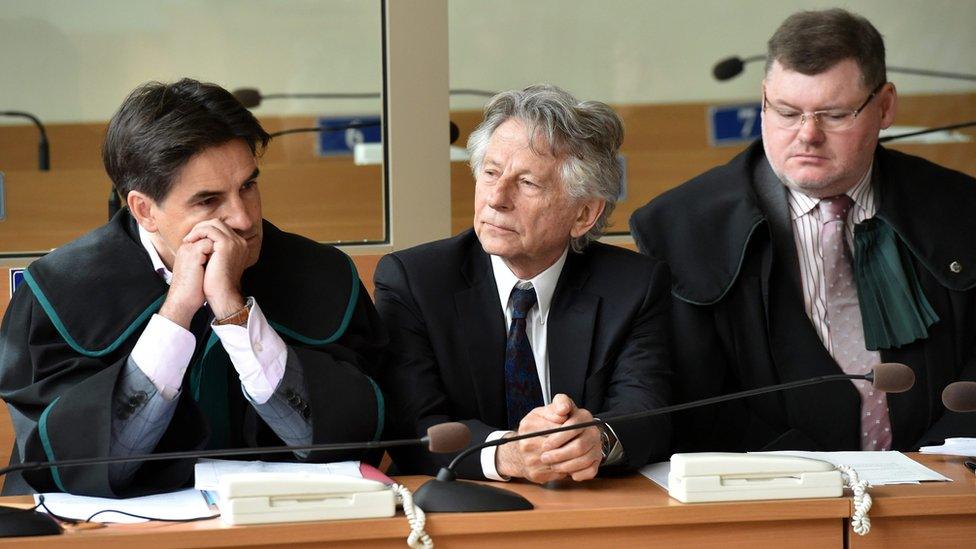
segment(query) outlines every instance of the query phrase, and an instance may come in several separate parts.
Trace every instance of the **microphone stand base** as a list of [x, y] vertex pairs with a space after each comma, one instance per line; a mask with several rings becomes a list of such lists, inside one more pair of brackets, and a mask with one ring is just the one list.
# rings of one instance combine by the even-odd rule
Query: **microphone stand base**
[[432, 479], [420, 487], [414, 494], [414, 503], [427, 513], [434, 512], [484, 512], [530, 510], [534, 508], [532, 504], [522, 496], [510, 491], [486, 485], [462, 481], [448, 481]]
[[62, 530], [56, 521], [47, 514], [32, 510], [8, 507], [0, 507], [0, 538], [14, 537], [56, 535], [62, 534]]

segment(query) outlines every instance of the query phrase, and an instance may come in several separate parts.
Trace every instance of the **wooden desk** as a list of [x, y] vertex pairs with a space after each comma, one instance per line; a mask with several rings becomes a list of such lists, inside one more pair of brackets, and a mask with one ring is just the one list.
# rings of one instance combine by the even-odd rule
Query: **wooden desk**
[[[522, 484], [510, 484], [511, 488], [527, 497], [536, 507], [534, 511], [473, 514], [429, 514], [427, 528], [437, 547], [512, 547], [564, 548], [568, 546], [638, 547], [651, 546], [686, 547], [826, 547], [915, 546], [939, 543], [944, 547], [961, 547], [976, 538], [976, 477], [962, 466], [962, 459], [912, 455], [918, 460], [957, 482], [873, 488], [872, 531], [866, 538], [849, 533], [846, 519], [851, 513], [850, 498], [723, 503], [684, 505], [670, 499], [664, 491], [641, 476], [596, 481], [557, 490]], [[392, 519], [382, 519], [228, 527], [216, 520], [183, 524], [114, 525], [106, 528], [67, 533], [61, 537], [0, 539], [0, 547], [154, 547], [318, 547], [404, 547], [408, 529], [402, 514]], [[403, 477], [399, 480], [414, 490], [426, 477]], [[24, 502], [26, 498], [0, 498], [3, 503]]]
[[873, 506], [869, 513], [872, 525], [871, 532], [866, 536], [849, 535], [848, 547], [855, 549], [882, 547], [976, 547], [976, 476], [964, 466], [962, 458], [948, 456], [909, 454], [916, 460], [948, 477], [952, 478], [954, 482], [924, 483], [920, 485], [898, 485], [882, 486], [870, 489], [873, 500]]
[[[846, 498], [728, 504], [683, 505], [669, 498], [665, 492], [641, 476], [632, 477], [602, 480], [560, 490], [553, 490], [517, 483], [511, 487], [528, 498], [536, 507], [535, 511], [473, 514], [429, 514], [427, 528], [437, 547], [497, 547], [502, 544], [514, 547], [565, 547], [568, 542], [582, 546], [628, 547], [645, 545], [698, 547], [725, 544], [730, 540], [740, 540], [763, 546], [839, 547], [843, 544], [842, 523], [851, 511]], [[119, 547], [268, 547], [292, 545], [309, 547], [327, 544], [331, 547], [404, 547], [409, 530], [402, 514], [392, 519], [382, 519], [228, 527], [216, 520], [195, 523], [122, 525], [64, 534], [58, 538], [25, 538], [0, 540], [0, 547], [98, 547], [104, 549]], [[400, 480], [415, 490], [427, 477], [405, 477]]]

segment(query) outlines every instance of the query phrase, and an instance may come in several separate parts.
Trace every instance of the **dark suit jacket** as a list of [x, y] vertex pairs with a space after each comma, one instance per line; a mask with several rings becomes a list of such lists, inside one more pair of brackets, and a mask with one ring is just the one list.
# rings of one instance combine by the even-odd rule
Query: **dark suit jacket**
[[[631, 229], [642, 251], [667, 263], [672, 273], [672, 313], [674, 321], [675, 401], [682, 402], [736, 391], [841, 372], [821, 342], [804, 311], [786, 189], [772, 173], [759, 141], [735, 159], [661, 196], [633, 214]], [[897, 348], [881, 349], [882, 361], [907, 363], [916, 373], [916, 385], [906, 393], [888, 395], [894, 449], [909, 450], [948, 436], [976, 436], [976, 415], [947, 412], [940, 401], [941, 390], [952, 381], [976, 379], [976, 209], [976, 180], [917, 158], [878, 147], [872, 181], [880, 203], [876, 217], [893, 228], [912, 256], [909, 263], [940, 320], [930, 327], [928, 337]], [[674, 416], [677, 451], [791, 449], [820, 450], [859, 450], [860, 397], [851, 382], [833, 382], [706, 408]], [[956, 260], [964, 267], [958, 274], [948, 267]]]
[[[414, 437], [424, 434], [429, 426], [446, 421], [464, 421], [472, 430], [472, 443], [480, 443], [494, 430], [507, 428], [504, 379], [505, 322], [490, 263], [472, 229], [457, 236], [388, 255], [381, 260], [375, 273], [375, 298], [378, 311], [391, 332], [390, 354], [381, 383], [388, 397], [392, 436]], [[667, 351], [668, 322], [667, 275], [661, 264], [624, 249], [593, 242], [582, 254], [570, 252], [558, 282], [548, 317], [548, 335], [551, 394], [564, 393], [599, 418], [664, 406], [669, 400], [670, 367]], [[665, 418], [611, 424], [624, 447], [627, 468], [644, 465], [650, 456], [664, 456], [669, 446], [669, 422]], [[453, 457], [410, 451], [394, 453], [395, 461], [402, 472], [433, 473]], [[459, 473], [470, 478], [484, 478], [477, 453], [460, 464]]]

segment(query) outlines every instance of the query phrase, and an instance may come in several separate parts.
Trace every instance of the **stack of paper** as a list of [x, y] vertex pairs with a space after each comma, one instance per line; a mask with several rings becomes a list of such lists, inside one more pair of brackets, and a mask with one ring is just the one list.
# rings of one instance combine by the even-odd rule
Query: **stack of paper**
[[921, 453], [932, 454], [938, 454], [969, 457], [970, 456], [976, 456], [976, 438], [964, 438], [961, 437], [957, 438], [947, 438], [942, 446], [928, 446], [919, 448]]
[[[215, 511], [211, 510], [202, 493], [194, 489], [186, 489], [180, 491], [149, 496], [123, 499], [117, 499], [79, 496], [63, 493], [49, 493], [43, 494], [45, 506], [55, 515], [84, 521], [98, 512], [91, 522], [131, 523], [143, 522], [147, 520], [113, 512], [101, 512], [109, 510], [123, 511], [129, 513], [158, 519], [185, 520], [216, 515]], [[42, 494], [35, 494], [36, 503]], [[46, 510], [41, 506], [40, 511]]]

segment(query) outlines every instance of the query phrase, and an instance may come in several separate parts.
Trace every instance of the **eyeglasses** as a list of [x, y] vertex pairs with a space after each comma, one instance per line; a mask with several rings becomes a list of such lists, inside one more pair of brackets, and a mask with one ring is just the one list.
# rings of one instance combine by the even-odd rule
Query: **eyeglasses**
[[823, 131], [837, 132], [847, 130], [853, 127], [859, 115], [868, 104], [880, 91], [885, 84], [884, 81], [877, 86], [860, 106], [853, 110], [842, 110], [838, 109], [818, 111], [807, 113], [787, 108], [779, 108], [769, 105], [764, 88], [763, 90], [763, 114], [765, 119], [779, 128], [786, 130], [798, 130], [808, 120], [812, 119], [816, 126]]

